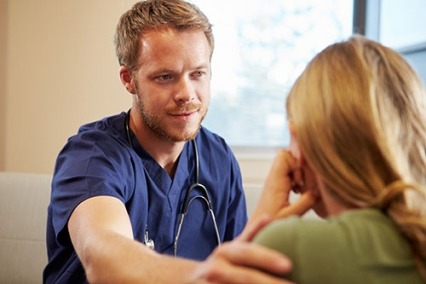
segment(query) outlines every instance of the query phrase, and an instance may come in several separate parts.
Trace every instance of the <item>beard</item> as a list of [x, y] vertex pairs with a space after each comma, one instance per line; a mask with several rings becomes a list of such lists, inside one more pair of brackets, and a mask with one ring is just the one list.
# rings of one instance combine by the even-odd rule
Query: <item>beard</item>
[[[141, 98], [141, 94], [137, 92], [137, 99], [136, 104], [139, 112], [145, 124], [156, 136], [168, 141], [179, 142], [191, 140], [195, 138], [201, 128], [201, 124], [207, 114], [208, 108], [207, 106], [201, 103], [187, 103], [171, 108], [166, 108], [164, 113], [159, 113], [146, 106]], [[162, 114], [171, 115], [180, 114], [186, 112], [190, 112], [193, 111], [198, 111], [201, 115], [200, 120], [195, 124], [177, 128], [170, 125], [162, 119]]]

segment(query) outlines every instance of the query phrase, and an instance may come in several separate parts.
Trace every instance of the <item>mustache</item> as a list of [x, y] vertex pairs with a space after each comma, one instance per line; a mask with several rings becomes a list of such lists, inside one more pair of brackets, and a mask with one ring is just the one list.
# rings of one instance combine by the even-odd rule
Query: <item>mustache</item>
[[176, 107], [171, 107], [166, 109], [167, 114], [178, 115], [183, 113], [187, 113], [197, 111], [205, 107], [204, 106], [202, 103], [197, 103], [189, 102]]

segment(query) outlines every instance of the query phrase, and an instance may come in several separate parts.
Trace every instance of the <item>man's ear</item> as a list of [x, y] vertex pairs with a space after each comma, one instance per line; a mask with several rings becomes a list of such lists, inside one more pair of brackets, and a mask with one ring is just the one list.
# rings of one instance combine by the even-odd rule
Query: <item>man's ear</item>
[[121, 81], [123, 85], [129, 93], [134, 94], [136, 93], [135, 85], [135, 82], [132, 75], [132, 71], [127, 68], [128, 67], [122, 66], [121, 66], [119, 70], [119, 73]]

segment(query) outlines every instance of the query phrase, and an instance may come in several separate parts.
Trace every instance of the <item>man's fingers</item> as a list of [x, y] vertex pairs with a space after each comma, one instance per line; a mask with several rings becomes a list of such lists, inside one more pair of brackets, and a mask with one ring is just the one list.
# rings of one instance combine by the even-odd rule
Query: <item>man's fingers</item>
[[[226, 278], [229, 276], [233, 278], [230, 283], [288, 283], [281, 279], [282, 276], [290, 271], [292, 267], [290, 260], [279, 252], [254, 243], [240, 242], [237, 243], [233, 242], [231, 243], [222, 245], [216, 252], [214, 255], [220, 259], [226, 259], [227, 263], [233, 264], [227, 268], [232, 269], [226, 273], [223, 269], [221, 275]], [[236, 278], [235, 273], [241, 274]]]

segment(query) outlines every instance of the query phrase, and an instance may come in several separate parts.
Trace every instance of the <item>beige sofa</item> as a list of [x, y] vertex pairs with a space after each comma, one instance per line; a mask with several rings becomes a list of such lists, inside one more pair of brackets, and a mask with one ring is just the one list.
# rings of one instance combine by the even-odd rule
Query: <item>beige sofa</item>
[[[50, 197], [51, 183], [51, 175], [43, 174], [0, 172], [0, 284], [9, 283], [42, 283], [42, 272], [47, 262], [47, 257], [45, 241], [45, 234], [47, 215], [47, 209]], [[255, 206], [260, 192], [260, 186], [249, 185], [245, 187], [249, 215]]]
[[0, 283], [42, 283], [42, 271], [47, 262], [47, 257], [45, 241], [45, 233], [47, 214], [47, 209], [50, 197], [51, 179], [51, 175], [41, 174], [18, 173], [10, 172], [0, 172]]

